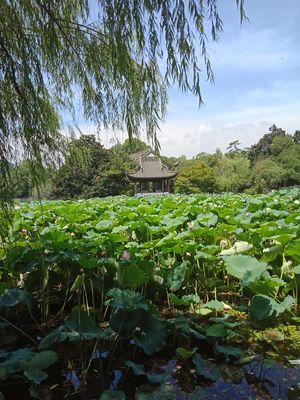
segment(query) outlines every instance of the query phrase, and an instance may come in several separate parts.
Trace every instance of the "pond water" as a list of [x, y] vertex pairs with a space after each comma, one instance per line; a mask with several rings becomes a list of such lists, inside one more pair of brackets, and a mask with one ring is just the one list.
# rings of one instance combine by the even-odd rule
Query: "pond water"
[[[261, 363], [253, 362], [232, 373], [233, 381], [223, 378], [223, 377], [211, 384], [199, 385], [199, 379], [195, 373], [194, 377], [195, 387], [191, 393], [186, 392], [181, 389], [174, 374], [176, 370], [177, 361], [172, 359], [162, 368], [166, 373], [165, 383], [158, 385], [153, 391], [153, 385], [142, 384], [135, 392], [134, 388], [140, 383], [138, 377], [132, 376], [127, 376], [125, 380], [120, 370], [114, 371], [113, 378], [109, 387], [111, 391], [111, 400], [121, 400], [122, 398], [117, 396], [118, 391], [124, 391], [126, 399], [139, 400], [202, 400], [200, 399], [237, 400], [271, 399], [278, 400], [300, 400], [300, 367], [287, 367], [276, 363], [272, 366], [264, 368]], [[73, 399], [98, 400], [100, 397], [90, 397], [91, 393], [95, 391], [97, 384], [92, 388], [87, 388], [87, 391], [71, 395], [66, 398]]]

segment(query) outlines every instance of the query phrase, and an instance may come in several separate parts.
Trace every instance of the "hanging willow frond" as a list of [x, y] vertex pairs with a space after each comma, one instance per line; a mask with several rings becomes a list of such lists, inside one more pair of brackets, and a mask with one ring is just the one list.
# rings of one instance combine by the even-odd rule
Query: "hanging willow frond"
[[[5, 189], [10, 166], [21, 158], [31, 159], [34, 164], [43, 165], [61, 151], [60, 114], [63, 109], [74, 110], [74, 94], [79, 92], [86, 118], [91, 119], [100, 126], [127, 130], [129, 138], [135, 136], [143, 126], [148, 136], [156, 144], [159, 124], [165, 114], [167, 98], [166, 94], [168, 86], [177, 83], [183, 92], [190, 91], [202, 102], [200, 81], [201, 67], [205, 71], [204, 76], [213, 82], [213, 74], [207, 51], [208, 39], [217, 40], [222, 28], [222, 22], [218, 13], [217, 0], [97, 0], [1, 0], [0, 5], [0, 162], [1, 184]], [[241, 20], [245, 18], [243, 0], [235, 0], [240, 12]]]

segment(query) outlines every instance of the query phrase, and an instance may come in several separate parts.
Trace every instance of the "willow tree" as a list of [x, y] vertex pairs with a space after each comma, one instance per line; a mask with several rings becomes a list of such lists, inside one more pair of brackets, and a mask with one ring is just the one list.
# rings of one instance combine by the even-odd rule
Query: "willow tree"
[[[102, 127], [126, 129], [130, 138], [143, 127], [149, 137], [157, 144], [157, 130], [166, 110], [167, 88], [176, 82], [184, 92], [191, 91], [202, 103], [200, 82], [201, 68], [209, 81], [214, 79], [207, 51], [207, 40], [217, 41], [222, 28], [222, 22], [218, 13], [217, 0], [25, 0], [1, 0], [0, 5], [0, 160], [2, 196], [7, 192], [9, 166], [21, 158], [26, 158], [36, 164], [43, 165], [61, 149], [62, 144], [60, 132], [62, 109], [74, 110], [74, 96], [83, 104], [84, 116]], [[242, 20], [244, 16], [243, 0], [231, 0], [237, 5]]]

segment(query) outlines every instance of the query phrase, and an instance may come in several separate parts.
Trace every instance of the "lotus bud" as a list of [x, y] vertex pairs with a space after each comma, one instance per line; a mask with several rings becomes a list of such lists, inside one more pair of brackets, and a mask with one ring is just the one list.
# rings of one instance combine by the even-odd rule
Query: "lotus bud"
[[220, 241], [220, 245], [223, 249], [224, 248], [228, 246], [228, 241], [225, 239], [224, 239]]
[[188, 222], [188, 228], [189, 230], [193, 230], [194, 228], [194, 223], [192, 222]]
[[125, 250], [122, 255], [121, 257], [123, 260], [127, 260], [130, 259], [131, 255], [129, 251]]
[[107, 255], [107, 251], [106, 250], [102, 250], [100, 253], [100, 257], [106, 257]]
[[25, 279], [24, 281], [25, 276], [22, 274], [19, 275], [20, 279], [17, 283], [17, 287], [22, 288], [26, 287], [25, 286]]
[[134, 241], [138, 240], [137, 239], [137, 236], [135, 231], [132, 231], [131, 239]]
[[292, 271], [290, 271], [291, 264], [292, 266], [292, 261], [284, 261], [281, 268], [283, 274], [284, 273], [288, 274]]

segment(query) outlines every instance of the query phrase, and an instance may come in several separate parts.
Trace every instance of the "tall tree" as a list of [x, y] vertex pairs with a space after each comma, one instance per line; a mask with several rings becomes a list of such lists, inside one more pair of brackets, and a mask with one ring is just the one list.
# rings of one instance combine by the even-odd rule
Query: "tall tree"
[[225, 156], [218, 161], [214, 168], [216, 179], [216, 183], [219, 191], [229, 191], [236, 192], [244, 190], [249, 185], [250, 163], [248, 158], [238, 153], [235, 155], [229, 153], [229, 157]]
[[[184, 91], [192, 91], [202, 102], [200, 87], [200, 58], [204, 63], [208, 79], [213, 80], [213, 75], [207, 51], [207, 39], [217, 40], [222, 28], [222, 22], [218, 13], [217, 0], [139, 0], [50, 0], [1, 0], [0, 5], [0, 155], [1, 195], [5, 195], [10, 162], [23, 157], [42, 165], [61, 149], [60, 124], [60, 113], [63, 108], [73, 109], [74, 92], [78, 91], [86, 119], [91, 119], [103, 127], [126, 128], [130, 138], [144, 126], [149, 137], [156, 141], [156, 133], [160, 121], [164, 116], [166, 104], [166, 88], [175, 82]], [[235, 0], [243, 20], [244, 16], [243, 0]]]
[[293, 137], [294, 141], [296, 144], [300, 144], [300, 131], [298, 130], [297, 129], [294, 133]]
[[193, 160], [189, 160], [185, 162], [180, 170], [175, 182], [175, 193], [183, 193], [187, 194], [205, 192], [213, 192], [215, 189], [215, 179], [213, 171], [207, 164], [200, 160], [195, 159]]
[[221, 149], [217, 148], [215, 152], [216, 153], [210, 154], [211, 153], [202, 152], [196, 155], [195, 158], [200, 160], [206, 163], [208, 166], [213, 167], [217, 164], [218, 160], [220, 160], [223, 156]]
[[268, 191], [272, 189], [276, 189], [284, 185], [286, 181], [287, 174], [284, 168], [270, 158], [266, 158], [257, 160], [252, 170], [250, 180], [251, 180], [252, 188], [255, 193], [260, 193]]
[[268, 157], [272, 154], [272, 144], [274, 139], [278, 136], [284, 136], [287, 134], [286, 133], [283, 129], [279, 128], [274, 124], [269, 128], [269, 132], [262, 137], [258, 142], [250, 147], [248, 154], [248, 156], [252, 163], [253, 163], [257, 160]]
[[241, 144], [239, 140], [234, 140], [234, 141], [229, 143], [227, 149], [229, 154], [230, 153], [235, 153], [233, 154], [240, 152], [241, 150], [241, 148], [239, 147]]
[[[53, 179], [51, 197], [66, 198], [86, 197], [88, 192], [90, 191], [94, 180], [101, 170], [105, 170], [110, 161], [109, 150], [105, 149], [96, 139], [94, 135], [84, 135], [78, 139], [74, 139], [69, 143], [70, 150], [63, 164], [59, 169]], [[94, 195], [102, 196], [102, 193], [94, 193]]]

